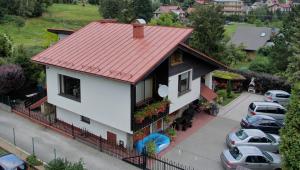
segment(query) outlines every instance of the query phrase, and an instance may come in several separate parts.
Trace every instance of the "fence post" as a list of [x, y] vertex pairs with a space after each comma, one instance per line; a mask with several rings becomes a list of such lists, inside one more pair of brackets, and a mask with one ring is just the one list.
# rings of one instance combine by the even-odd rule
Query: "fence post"
[[99, 138], [100, 146], [100, 151], [103, 152], [102, 143], [103, 142], [102, 139], [101, 134]]
[[54, 157], [55, 161], [57, 157], [56, 154], [56, 149], [54, 147]]
[[15, 147], [16, 145], [15, 132], [15, 128], [13, 128], [13, 140]]
[[74, 127], [73, 122], [71, 127], [72, 131], [72, 135], [75, 140], [75, 138]]
[[29, 107], [28, 109], [29, 113], [29, 117], [31, 117], [31, 111]]
[[32, 152], [34, 156], [35, 154], [35, 150], [34, 141], [34, 137], [32, 137]]
[[143, 153], [142, 151], [142, 156], [143, 160], [142, 169], [145, 170], [147, 169], [147, 153], [145, 147]]

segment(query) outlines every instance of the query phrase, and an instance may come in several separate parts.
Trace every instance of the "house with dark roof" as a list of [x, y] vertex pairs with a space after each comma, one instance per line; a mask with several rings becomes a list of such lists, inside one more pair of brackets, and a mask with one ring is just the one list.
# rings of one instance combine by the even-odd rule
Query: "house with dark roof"
[[229, 42], [237, 46], [238, 46], [242, 45], [245, 51], [250, 52], [254, 52], [258, 50], [260, 48], [264, 46], [269, 42], [271, 42], [271, 38], [277, 34], [278, 34], [278, 29], [271, 28], [265, 27], [245, 26], [239, 26]]
[[[223, 64], [190, 47], [185, 43], [191, 34], [193, 30], [189, 28], [180, 28], [156, 26], [148, 26], [140, 24], [123, 24], [110, 20], [102, 20], [97, 22], [93, 22], [82, 28], [33, 57], [32, 61], [45, 66], [46, 70], [47, 98], [48, 102], [56, 107], [56, 118], [63, 121], [102, 137], [112, 143], [116, 143], [125, 147], [132, 148], [137, 132], [142, 132], [147, 135], [153, 132], [161, 131], [165, 126], [164, 118], [169, 115], [177, 115], [182, 113], [191, 103], [199, 98], [201, 94], [201, 89], [205, 89], [205, 94], [212, 93], [212, 71], [221, 68], [227, 68]], [[209, 88], [201, 88], [202, 85]]]

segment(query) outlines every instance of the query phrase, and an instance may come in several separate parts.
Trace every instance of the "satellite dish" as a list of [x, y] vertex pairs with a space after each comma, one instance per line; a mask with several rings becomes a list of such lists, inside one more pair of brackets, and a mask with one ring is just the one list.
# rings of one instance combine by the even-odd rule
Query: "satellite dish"
[[160, 83], [158, 90], [158, 92], [159, 96], [163, 98], [168, 96], [168, 86], [164, 85], [161, 85]]

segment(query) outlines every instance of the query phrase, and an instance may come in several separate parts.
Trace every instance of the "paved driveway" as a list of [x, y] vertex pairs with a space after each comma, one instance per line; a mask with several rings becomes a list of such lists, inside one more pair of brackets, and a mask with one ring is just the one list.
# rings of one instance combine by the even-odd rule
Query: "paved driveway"
[[225, 142], [225, 138], [228, 132], [229, 132], [236, 128], [239, 128], [239, 123], [242, 117], [246, 115], [249, 104], [253, 101], [257, 101], [262, 100], [262, 96], [247, 93], [243, 93], [240, 97], [235, 100], [225, 107], [221, 108], [219, 115], [197, 131], [185, 140], [176, 146], [171, 150], [165, 154], [165, 157], [177, 162], [180, 162], [200, 170], [217, 170], [222, 169], [220, 162], [219, 156], [222, 151], [226, 148]]
[[44, 161], [48, 162], [54, 158], [54, 149], [56, 149], [56, 156], [59, 157], [66, 158], [71, 161], [75, 162], [82, 158], [86, 165], [89, 170], [125, 170], [138, 169], [120, 160], [100, 152], [86, 145], [69, 138], [61, 135], [53, 131], [33, 123], [29, 120], [15, 114], [0, 110], [0, 137], [4, 139], [13, 143], [13, 128], [15, 128], [16, 140], [17, 146], [30, 153], [32, 153], [32, 137], [34, 137], [35, 152], [38, 157]]

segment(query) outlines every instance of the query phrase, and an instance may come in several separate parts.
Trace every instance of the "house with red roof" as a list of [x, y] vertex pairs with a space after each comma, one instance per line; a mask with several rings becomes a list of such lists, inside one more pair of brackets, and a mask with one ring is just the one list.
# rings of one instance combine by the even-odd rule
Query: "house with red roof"
[[156, 18], [160, 18], [158, 17], [162, 14], [168, 13], [172, 13], [178, 16], [179, 19], [182, 20], [184, 19], [186, 14], [184, 10], [179, 6], [171, 5], [161, 5], [158, 9], [154, 11], [154, 17]]
[[[47, 96], [48, 102], [56, 107], [56, 117], [60, 120], [86, 130], [98, 136], [100, 135], [109, 141], [129, 148], [133, 146], [137, 132], [142, 132], [146, 134], [163, 130], [166, 116], [181, 114], [191, 103], [199, 98], [201, 94], [201, 89], [205, 89], [205, 96], [212, 94], [212, 71], [221, 68], [227, 68], [223, 64], [190, 47], [186, 43], [193, 30], [189, 28], [180, 28], [156, 26], [148, 26], [140, 24], [125, 24], [117, 23], [113, 20], [103, 20], [93, 22], [71, 34], [32, 58], [32, 61], [45, 66], [46, 72]], [[205, 85], [207, 88], [200, 87]]]

